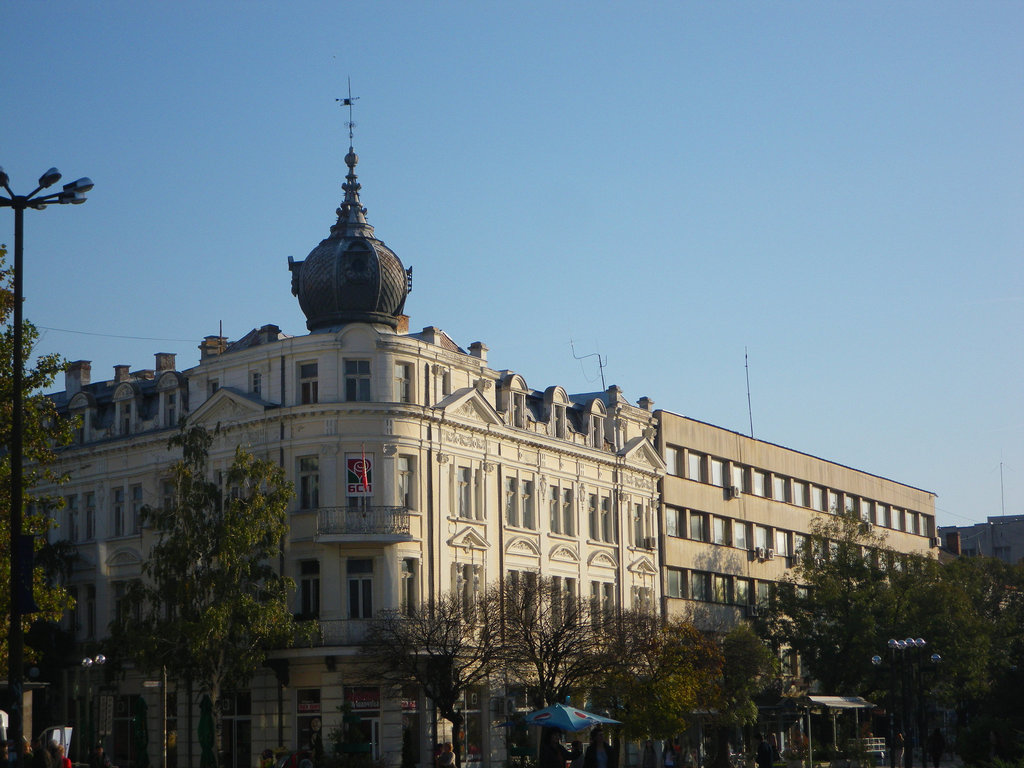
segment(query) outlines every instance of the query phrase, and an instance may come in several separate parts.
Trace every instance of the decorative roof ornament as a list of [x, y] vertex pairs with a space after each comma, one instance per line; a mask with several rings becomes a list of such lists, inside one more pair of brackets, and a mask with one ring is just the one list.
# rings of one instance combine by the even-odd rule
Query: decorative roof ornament
[[404, 311], [405, 298], [411, 289], [411, 268], [406, 271], [397, 255], [374, 235], [374, 228], [366, 221], [366, 211], [359, 198], [360, 185], [355, 172], [358, 159], [353, 147], [352, 103], [359, 97], [352, 97], [350, 84], [348, 98], [337, 99], [340, 105], [349, 107], [349, 150], [344, 159], [348, 170], [343, 186], [344, 198], [336, 212], [338, 217], [328, 236], [300, 263], [289, 257], [289, 268], [292, 273], [292, 293], [297, 296], [310, 330], [326, 329], [356, 322], [382, 324], [397, 330]]

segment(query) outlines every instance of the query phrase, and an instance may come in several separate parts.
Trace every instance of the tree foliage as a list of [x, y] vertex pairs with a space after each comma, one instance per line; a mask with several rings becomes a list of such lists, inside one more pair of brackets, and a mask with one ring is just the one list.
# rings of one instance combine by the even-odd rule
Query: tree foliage
[[692, 722], [697, 712], [714, 710], [720, 705], [723, 658], [721, 650], [712, 637], [696, 629], [692, 623], [678, 619], [665, 620], [649, 612], [632, 610], [622, 612], [609, 625], [606, 635], [606, 658], [616, 661], [608, 665], [595, 694], [595, 701], [605, 705], [623, 724], [623, 735], [632, 739], [647, 737], [663, 739], [685, 731]]
[[[22, 360], [31, 361], [23, 370], [23, 533], [34, 535], [37, 558], [33, 576], [33, 595], [40, 612], [23, 616], [25, 632], [33, 621], [58, 621], [65, 610], [71, 608], [71, 601], [65, 589], [53, 578], [61, 563], [56, 563], [54, 568], [45, 568], [47, 555], [57, 551], [46, 545], [46, 534], [55, 525], [54, 512], [63, 507], [63, 500], [57, 491], [66, 478], [56, 467], [57, 451], [72, 440], [72, 423], [59, 417], [53, 401], [42, 393], [66, 367], [65, 361], [57, 355], [42, 355], [32, 358], [33, 347], [39, 336], [36, 328], [30, 322], [22, 322]], [[11, 458], [9, 448], [12, 438], [13, 410], [13, 274], [6, 266], [6, 249], [0, 245], [0, 414], [0, 559], [0, 614], [10, 616], [10, 562]], [[9, 621], [0, 624], [0, 658], [7, 669]], [[26, 645], [26, 660], [37, 656], [31, 645]], [[27, 642], [31, 643], [32, 636], [26, 635]], [[40, 488], [52, 489], [44, 493]]]
[[182, 457], [172, 467], [173, 495], [169, 506], [143, 509], [143, 524], [155, 532], [157, 539], [144, 562], [141, 581], [133, 582], [111, 630], [118, 652], [134, 659], [144, 670], [166, 668], [169, 677], [208, 692], [215, 703], [224, 689], [244, 686], [263, 662], [268, 648], [284, 645], [294, 639], [295, 625], [287, 604], [287, 593], [294, 585], [271, 566], [287, 530], [286, 508], [294, 493], [281, 468], [238, 448], [221, 486], [210, 478], [207, 459], [215, 436], [198, 426], [186, 427], [170, 441], [170, 449], [180, 449]]

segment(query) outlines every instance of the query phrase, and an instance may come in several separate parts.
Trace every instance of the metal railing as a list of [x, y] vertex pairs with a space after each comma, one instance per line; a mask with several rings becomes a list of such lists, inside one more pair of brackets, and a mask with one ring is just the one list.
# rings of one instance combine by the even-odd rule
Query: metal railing
[[337, 535], [408, 535], [410, 531], [410, 516], [407, 508], [403, 506], [366, 506], [364, 507], [328, 507], [318, 509], [317, 528], [317, 536]]
[[360, 643], [365, 639], [370, 623], [368, 619], [314, 619], [301, 621], [301, 627], [294, 642], [294, 647], [326, 647], [356, 645]]

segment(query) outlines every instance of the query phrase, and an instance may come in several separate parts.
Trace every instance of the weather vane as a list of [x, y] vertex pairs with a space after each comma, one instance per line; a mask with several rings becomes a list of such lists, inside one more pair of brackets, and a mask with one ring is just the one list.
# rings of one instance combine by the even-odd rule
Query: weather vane
[[349, 110], [349, 119], [346, 124], [349, 130], [350, 147], [352, 145], [353, 139], [353, 130], [356, 124], [353, 120], [353, 109], [354, 101], [358, 100], [359, 97], [353, 97], [351, 91], [351, 79], [348, 77], [348, 96], [345, 98], [340, 98], [335, 100], [342, 106], [347, 106]]

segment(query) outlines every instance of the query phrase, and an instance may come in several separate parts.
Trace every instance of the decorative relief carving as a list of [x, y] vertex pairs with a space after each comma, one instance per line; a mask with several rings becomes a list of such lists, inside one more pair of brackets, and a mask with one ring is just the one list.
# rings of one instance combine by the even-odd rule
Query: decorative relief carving
[[397, 446], [392, 443], [388, 443], [383, 445], [383, 451], [384, 455], [389, 457], [394, 456], [397, 452]]
[[538, 494], [540, 499], [545, 499], [547, 495], [547, 479], [545, 475], [540, 475], [537, 480], [538, 486]]
[[486, 440], [463, 433], [452, 431], [444, 434], [444, 438], [445, 442], [481, 450], [486, 450]]
[[619, 502], [624, 502], [628, 499], [628, 494], [622, 490], [617, 490], [617, 498]]
[[442, 452], [438, 452], [437, 459], [438, 463], [443, 464], [447, 463], [451, 457], [447, 454]]
[[337, 456], [339, 448], [335, 442], [330, 444], [325, 444], [321, 445], [319, 453], [323, 456]]
[[654, 479], [638, 475], [625, 474], [623, 480], [624, 484], [633, 488], [649, 492], [654, 490], [656, 485]]
[[477, 410], [472, 403], [468, 402], [462, 405], [456, 412], [456, 415], [468, 418], [477, 418], [478, 414]]
[[483, 461], [482, 466], [484, 472], [489, 473], [494, 470], [496, 465], [492, 462], [488, 461]]

